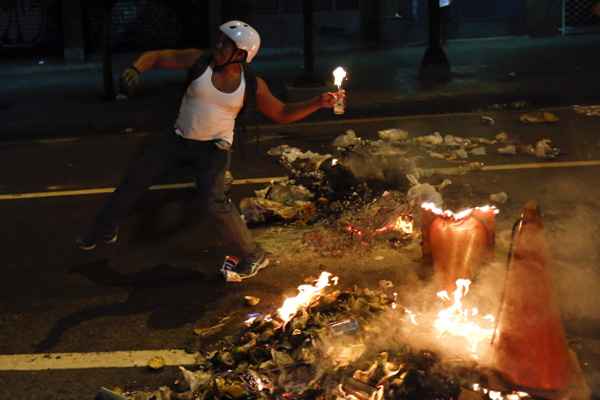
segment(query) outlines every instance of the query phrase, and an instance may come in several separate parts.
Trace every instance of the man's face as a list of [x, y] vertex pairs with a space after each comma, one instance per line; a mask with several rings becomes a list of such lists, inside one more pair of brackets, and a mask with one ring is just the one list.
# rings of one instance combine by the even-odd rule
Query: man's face
[[[225, 63], [229, 60], [232, 55], [238, 51], [237, 47], [234, 41], [224, 34], [221, 34], [220, 41], [216, 46], [213, 55], [217, 65], [221, 65]], [[236, 58], [234, 57], [232, 60]]]

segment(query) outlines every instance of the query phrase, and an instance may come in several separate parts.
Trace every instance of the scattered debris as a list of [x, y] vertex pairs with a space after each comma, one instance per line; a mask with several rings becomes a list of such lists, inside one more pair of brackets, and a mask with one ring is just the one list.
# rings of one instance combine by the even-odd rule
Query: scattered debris
[[436, 132], [432, 135], [417, 137], [413, 139], [414, 143], [421, 147], [427, 148], [431, 148], [442, 144], [444, 141], [439, 132]]
[[507, 201], [508, 197], [506, 193], [504, 192], [500, 192], [490, 195], [489, 198], [490, 200], [495, 202], [504, 203]]
[[551, 141], [548, 139], [543, 139], [538, 141], [535, 146], [531, 145], [519, 145], [518, 150], [524, 153], [528, 154], [533, 155], [539, 158], [551, 159], [555, 159], [560, 153], [560, 149], [551, 147], [550, 144]]
[[387, 280], [381, 280], [379, 281], [379, 285], [382, 289], [386, 289], [391, 288], [394, 286], [392, 282]]
[[246, 305], [251, 306], [255, 306], [259, 304], [260, 302], [260, 298], [252, 296], [245, 296], [245, 301]]
[[461, 149], [453, 151], [453, 155], [452, 157], [451, 155], [450, 159], [454, 159], [454, 157], [453, 156], [459, 157], [461, 159], [466, 159], [468, 158], [468, 154], [466, 150], [463, 148], [461, 148]]
[[471, 150], [471, 154], [479, 156], [483, 156], [486, 154], [485, 149], [484, 147], [477, 147]]
[[560, 150], [556, 148], [550, 146], [551, 139], [543, 139], [536, 143], [535, 151], [535, 155], [540, 158], [547, 158], [554, 159], [560, 154]]
[[497, 153], [500, 154], [511, 155], [515, 155], [516, 153], [516, 146], [514, 145], [507, 145], [507, 146], [500, 148], [497, 149]]
[[346, 134], [338, 136], [333, 142], [333, 146], [344, 149], [344, 148], [348, 148], [349, 146], [353, 146], [361, 142], [361, 138], [357, 137], [356, 136], [355, 132], [352, 130], [347, 130]]
[[482, 116], [481, 119], [481, 124], [486, 125], [493, 125], [495, 124], [495, 120], [493, 118], [485, 116]]
[[400, 129], [391, 128], [393, 129], [387, 129], [378, 131], [378, 135], [380, 139], [398, 142], [407, 140], [408, 138], [408, 132]]
[[534, 113], [525, 114], [519, 117], [520, 121], [524, 123], [538, 123], [551, 122], [555, 122], [560, 121], [558, 117], [552, 113], [548, 112], [538, 112]]
[[457, 147], [461, 146], [466, 143], [464, 138], [463, 138], [451, 135], [446, 135], [444, 138], [443, 144], [444, 146]]
[[579, 114], [584, 114], [587, 116], [600, 116], [600, 105], [584, 106], [574, 105], [574, 110]]
[[213, 335], [222, 331], [223, 327], [224, 327], [226, 322], [229, 318], [230, 317], [225, 317], [221, 319], [217, 325], [207, 328], [198, 329], [194, 329], [194, 332], [197, 336], [202, 337], [207, 337]]
[[161, 356], [154, 356], [148, 361], [147, 366], [155, 370], [161, 369], [165, 364], [166, 363], [165, 359]]
[[438, 207], [442, 207], [443, 201], [441, 194], [437, 191], [435, 187], [427, 183], [422, 184], [418, 184], [410, 188], [407, 194], [408, 198], [412, 204], [433, 203]]
[[508, 141], [508, 134], [504, 133], [506, 132], [502, 132], [497, 135], [496, 135], [495, 139], [499, 142], [503, 143]]
[[237, 272], [230, 270], [224, 270], [225, 275], [225, 279], [227, 283], [238, 283], [242, 282], [242, 278]]

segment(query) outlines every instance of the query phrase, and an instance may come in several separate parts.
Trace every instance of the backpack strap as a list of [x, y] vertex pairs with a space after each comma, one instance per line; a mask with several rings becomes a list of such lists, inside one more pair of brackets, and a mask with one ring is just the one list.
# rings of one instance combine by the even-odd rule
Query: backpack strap
[[212, 61], [212, 52], [204, 52], [194, 63], [188, 70], [187, 76], [184, 85], [184, 93], [192, 82], [203, 74], [206, 70]]
[[[247, 134], [247, 111], [256, 111], [257, 109], [256, 101], [257, 87], [257, 79], [255, 73], [247, 63], [241, 63], [244, 73], [246, 87], [245, 90], [246, 91], [245, 96], [244, 105], [236, 119], [236, 131], [242, 135]], [[256, 152], [259, 153], [259, 146], [258, 127], [255, 125]], [[240, 151], [242, 154], [242, 158], [246, 158], [243, 150], [243, 146], [241, 146]]]
[[242, 66], [245, 78], [246, 84], [246, 94], [244, 104], [244, 109], [246, 110], [253, 111], [257, 110], [256, 103], [257, 83], [257, 79], [255, 73], [247, 63], [242, 63]]

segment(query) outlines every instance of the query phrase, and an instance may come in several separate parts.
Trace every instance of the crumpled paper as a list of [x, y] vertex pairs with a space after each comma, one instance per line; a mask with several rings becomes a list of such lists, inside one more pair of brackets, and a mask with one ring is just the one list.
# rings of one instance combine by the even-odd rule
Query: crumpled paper
[[537, 113], [532, 113], [521, 115], [519, 118], [521, 122], [526, 123], [538, 123], [551, 122], [555, 122], [560, 121], [558, 117], [552, 113], [548, 112], [535, 112]]

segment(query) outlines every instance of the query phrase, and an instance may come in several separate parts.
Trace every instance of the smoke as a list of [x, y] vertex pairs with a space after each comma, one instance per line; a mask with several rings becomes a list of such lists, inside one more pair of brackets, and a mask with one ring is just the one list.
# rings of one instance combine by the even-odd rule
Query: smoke
[[599, 228], [600, 214], [598, 193], [589, 183], [589, 179], [584, 182], [567, 175], [547, 181], [541, 191], [546, 193], [550, 198], [541, 209], [548, 247], [549, 261], [558, 303], [568, 344], [576, 354], [589, 388], [595, 398], [600, 392], [600, 372], [597, 367], [600, 356], [600, 342], [597, 335], [600, 330], [600, 314], [597, 307], [600, 302], [600, 276], [598, 267], [600, 242]]
[[597, 310], [600, 302], [600, 278], [597, 267], [600, 256], [598, 252], [600, 245], [598, 224], [594, 223], [600, 219], [600, 213], [597, 204], [576, 204], [570, 213], [561, 215], [555, 219], [551, 217], [545, 224], [551, 265], [557, 297], [563, 319], [569, 327], [580, 333], [582, 329], [593, 331], [597, 331], [600, 326], [600, 315]]
[[341, 153], [342, 157], [340, 162], [350, 170], [356, 179], [361, 181], [372, 180], [382, 181], [397, 187], [405, 187], [408, 183], [406, 176], [408, 173], [419, 177], [416, 160], [408, 156], [406, 150], [400, 148], [393, 143], [387, 141], [379, 140], [364, 143], [360, 142], [355, 144], [351, 151], [345, 151]]
[[600, 302], [600, 277], [598, 270], [600, 239], [598, 221], [600, 221], [599, 193], [591, 187], [588, 180], [582, 181], [570, 174], [556, 174], [553, 178], [543, 182], [543, 186], [537, 190], [543, 194], [539, 201], [548, 249], [549, 262], [562, 318], [569, 328], [581, 329], [587, 327], [596, 331], [600, 328], [600, 314], [597, 306]]

